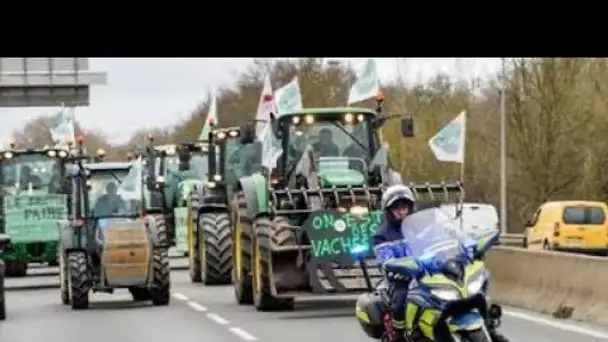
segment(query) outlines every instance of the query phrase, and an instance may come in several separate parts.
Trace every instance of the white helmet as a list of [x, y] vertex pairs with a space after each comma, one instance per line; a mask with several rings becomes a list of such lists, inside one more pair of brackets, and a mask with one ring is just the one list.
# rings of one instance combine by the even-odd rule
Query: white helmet
[[402, 184], [399, 184], [390, 186], [386, 189], [382, 196], [381, 203], [383, 210], [387, 210], [392, 204], [399, 200], [406, 200], [410, 202], [412, 206], [412, 208], [415, 203], [415, 199], [412, 190], [408, 187]]

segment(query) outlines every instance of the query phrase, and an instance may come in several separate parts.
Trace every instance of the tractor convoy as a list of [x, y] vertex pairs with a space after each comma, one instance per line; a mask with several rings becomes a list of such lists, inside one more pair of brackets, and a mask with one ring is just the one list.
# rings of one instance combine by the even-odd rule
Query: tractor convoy
[[[414, 123], [411, 115], [384, 115], [383, 99], [380, 95], [374, 109], [349, 107], [304, 109], [271, 117], [262, 136], [256, 136], [256, 122], [247, 122], [238, 127], [212, 128], [204, 140], [158, 146], [150, 135], [145, 147], [130, 154], [127, 162], [104, 162], [105, 151], [100, 150], [94, 158], [88, 157], [82, 139], [67, 148], [19, 149], [14, 146], [0, 153], [0, 181], [4, 188], [0, 196], [0, 260], [0, 319], [5, 318], [4, 277], [25, 276], [29, 262], [59, 264], [62, 302], [77, 310], [89, 307], [89, 292], [113, 293], [118, 288], [128, 289], [135, 301], [150, 301], [155, 305], [168, 305], [170, 298], [169, 251], [188, 256], [191, 282], [209, 285], [233, 284], [236, 302], [241, 305], [254, 305], [258, 311], [292, 309], [296, 297], [366, 292], [366, 279], [381, 277], [372, 254], [364, 256], [365, 272], [351, 256], [354, 246], [371, 246], [371, 238], [384, 217], [379, 203], [386, 186], [403, 183], [400, 175], [392, 169], [387, 150], [379, 132], [387, 121], [400, 118], [402, 138], [414, 137]], [[444, 201], [461, 201], [463, 190], [459, 182], [437, 184], [408, 183], [421, 205], [435, 205]]]

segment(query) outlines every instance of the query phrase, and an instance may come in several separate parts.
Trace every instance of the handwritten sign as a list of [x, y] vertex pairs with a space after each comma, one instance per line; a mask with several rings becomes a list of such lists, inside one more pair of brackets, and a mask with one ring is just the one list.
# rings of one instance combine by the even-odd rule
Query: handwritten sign
[[57, 241], [59, 238], [58, 220], [62, 220], [67, 218], [67, 196], [59, 194], [48, 194], [29, 196], [25, 195], [17, 196], [6, 196], [4, 200], [4, 205], [3, 209], [5, 217], [5, 225], [7, 233], [11, 236], [11, 240], [16, 243], [42, 242]]
[[184, 207], [179, 208], [174, 208], [174, 220], [176, 233], [176, 241], [175, 252], [178, 254], [182, 254], [188, 251], [187, 223], [188, 215], [188, 208]]
[[353, 246], [366, 245], [370, 247], [369, 250], [372, 251], [372, 237], [376, 232], [383, 218], [383, 211], [375, 211], [359, 215], [326, 210], [312, 213], [304, 224], [304, 228], [306, 231], [312, 247], [313, 258], [318, 262], [331, 261], [346, 257], [350, 258], [350, 251]]

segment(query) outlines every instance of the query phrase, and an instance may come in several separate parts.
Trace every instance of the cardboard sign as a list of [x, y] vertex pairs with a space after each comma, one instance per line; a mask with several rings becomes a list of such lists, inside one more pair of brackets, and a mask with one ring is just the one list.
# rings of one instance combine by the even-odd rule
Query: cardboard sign
[[62, 220], [67, 219], [67, 196], [59, 194], [47, 194], [30, 196], [26, 195], [14, 196], [5, 196], [3, 212], [4, 210], [6, 232], [10, 235], [13, 243], [43, 242], [58, 241], [59, 237], [58, 220]]

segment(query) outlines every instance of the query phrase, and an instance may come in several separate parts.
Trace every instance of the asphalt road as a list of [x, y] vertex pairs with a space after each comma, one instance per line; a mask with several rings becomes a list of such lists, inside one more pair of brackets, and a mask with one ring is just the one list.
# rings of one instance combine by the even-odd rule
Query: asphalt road
[[[84, 311], [72, 311], [69, 307], [61, 305], [58, 288], [32, 289], [39, 283], [57, 281], [55, 276], [31, 276], [20, 279], [30, 290], [14, 288], [7, 293], [8, 319], [0, 324], [0, 341], [25, 342], [40, 339], [68, 342], [80, 342], [84, 339], [90, 342], [167, 341], [171, 339], [184, 342], [205, 340], [215, 342], [265, 341], [270, 342], [348, 341], [358, 342], [371, 341], [363, 335], [353, 315], [353, 301], [343, 299], [312, 301], [299, 301], [294, 312], [258, 313], [251, 307], [235, 305], [231, 286], [207, 287], [191, 284], [186, 271], [178, 270], [172, 272], [173, 299], [168, 307], [154, 307], [149, 304], [133, 304], [128, 291], [118, 291], [115, 295], [96, 294], [91, 296], [92, 308]], [[608, 332], [597, 328], [585, 327], [575, 323], [560, 322], [529, 314], [515, 311], [505, 317], [503, 330], [512, 341], [559, 342], [592, 342], [608, 340]]]

